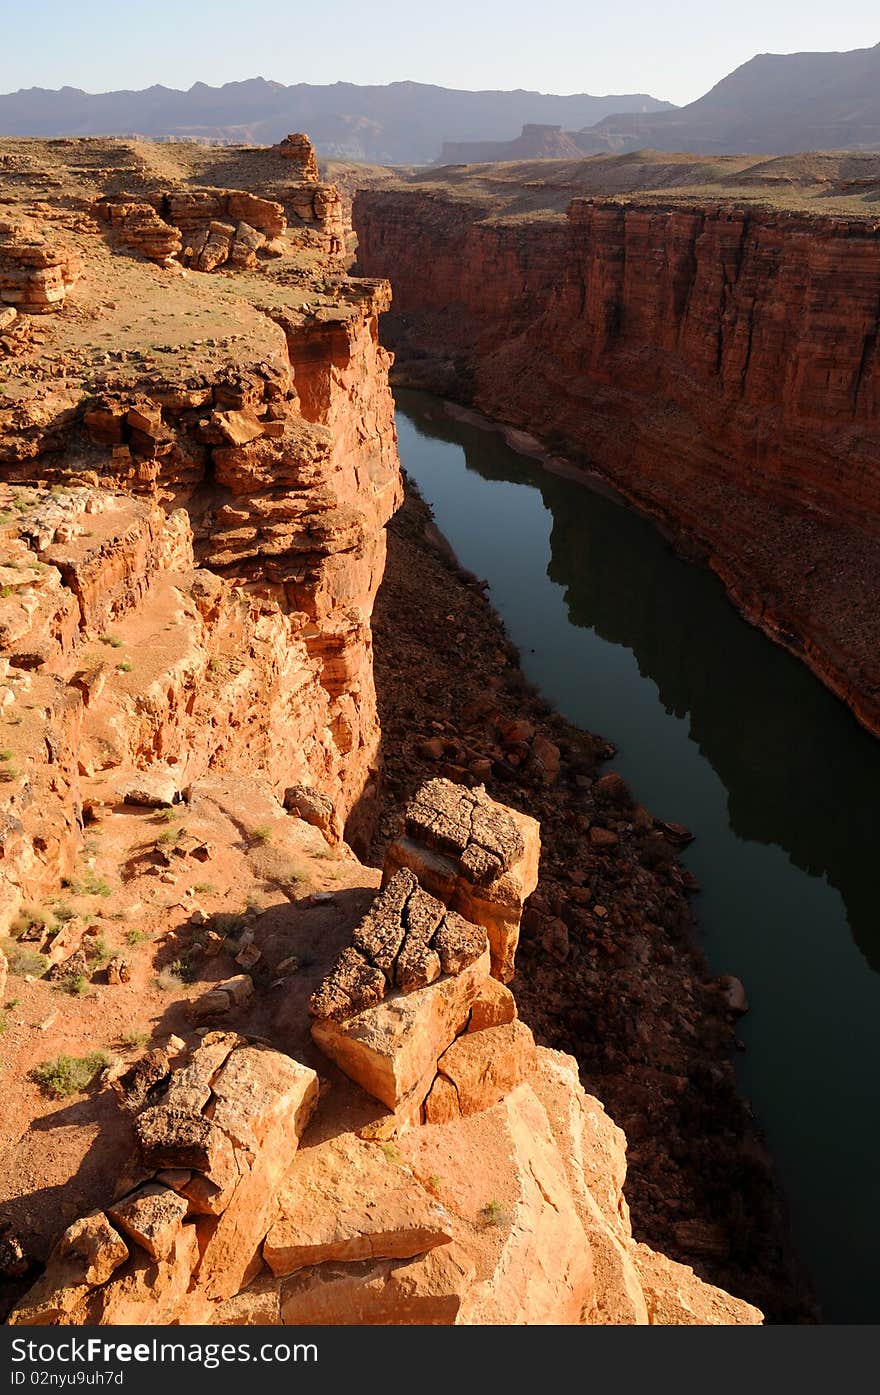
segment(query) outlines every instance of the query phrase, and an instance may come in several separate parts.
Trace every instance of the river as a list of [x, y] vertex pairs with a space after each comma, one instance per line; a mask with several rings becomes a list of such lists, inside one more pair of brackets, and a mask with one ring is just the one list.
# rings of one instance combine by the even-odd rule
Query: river
[[880, 861], [872, 817], [880, 788], [880, 745], [803, 666], [739, 617], [713, 573], [678, 558], [654, 525], [614, 499], [554, 473], [509, 448], [499, 433], [451, 418], [438, 400], [417, 392], [397, 390], [400, 456], [462, 564], [489, 582], [490, 597], [520, 651], [525, 674], [566, 718], [613, 741], [620, 750], [613, 764], [654, 815], [685, 824], [697, 837], [683, 857], [703, 888], [696, 899], [702, 942], [713, 973], [735, 973], [745, 984], [751, 1007], [737, 1029], [747, 1048], [736, 1056], [737, 1071], [773, 1154], [791, 1212], [796, 1245], [813, 1279], [826, 1322], [865, 1323], [880, 1319], [876, 1257], [880, 1251], [880, 1090], [880, 922], [874, 861]]

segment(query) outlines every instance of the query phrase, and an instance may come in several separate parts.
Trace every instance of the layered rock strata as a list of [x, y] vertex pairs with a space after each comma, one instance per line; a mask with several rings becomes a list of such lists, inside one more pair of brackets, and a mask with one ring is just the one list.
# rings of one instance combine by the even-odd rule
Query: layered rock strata
[[0, 220], [0, 306], [6, 307], [0, 313], [0, 330], [11, 326], [16, 313], [45, 314], [61, 308], [67, 296], [82, 274], [82, 266], [76, 255], [53, 237], [47, 237], [33, 220], [4, 218]]
[[287, 135], [275, 148], [278, 154], [284, 158], [293, 161], [297, 165], [300, 178], [304, 181], [315, 183], [319, 181], [319, 173], [317, 161], [314, 150], [307, 136], [302, 133], [293, 133]]
[[628, 498], [669, 525], [685, 548], [707, 558], [746, 615], [807, 662], [871, 730], [880, 731], [880, 645], [873, 596], [880, 578], [878, 484], [880, 473], [880, 239], [875, 223], [718, 204], [711, 207], [574, 199], [567, 213], [493, 219], [491, 197], [475, 201], [436, 189], [360, 190], [354, 203], [360, 267], [370, 274], [393, 274], [396, 300], [388, 339], [399, 355], [401, 380], [473, 403], [490, 416], [534, 434], [549, 448], [607, 475]]
[[243, 190], [214, 189], [177, 191], [151, 195], [145, 200], [124, 192], [106, 197], [94, 204], [95, 215], [108, 226], [119, 243], [162, 265], [180, 264], [205, 273], [225, 267], [237, 270], [254, 268], [261, 258], [283, 256], [289, 216], [295, 225], [307, 225], [326, 254], [335, 259], [342, 250], [345, 232], [339, 195], [333, 186], [305, 178], [284, 190], [284, 203], [267, 199]]
[[[178, 797], [207, 770], [261, 770], [278, 796], [295, 784], [314, 790], [332, 805], [327, 827], [356, 841], [369, 835], [378, 772], [379, 733], [372, 676], [370, 613], [384, 563], [384, 524], [401, 499], [386, 352], [377, 341], [376, 318], [388, 305], [387, 285], [325, 278], [333, 258], [292, 232], [271, 264], [282, 279], [238, 269], [219, 283], [208, 277], [170, 284], [122, 252], [100, 247], [93, 231], [80, 234], [93, 257], [71, 318], [61, 314], [51, 353], [59, 371], [47, 373], [43, 345], [25, 342], [0, 409], [0, 528], [4, 549], [0, 594], [0, 702], [13, 739], [0, 786], [3, 828], [0, 917], [6, 925], [22, 900], [37, 900], [70, 870], [91, 805], [114, 803], [135, 771], [170, 778]], [[223, 345], [183, 331], [176, 360], [162, 361], [162, 349], [124, 349], [96, 357], [80, 345], [82, 320], [115, 322], [137, 343], [150, 345], [151, 324], [164, 315], [183, 328], [224, 315], [240, 332]], [[278, 242], [287, 220], [281, 205], [248, 193], [209, 195], [232, 216], [260, 221]], [[202, 193], [186, 193], [173, 200], [182, 227], [206, 217]], [[110, 309], [102, 298], [109, 283], [120, 298]]]

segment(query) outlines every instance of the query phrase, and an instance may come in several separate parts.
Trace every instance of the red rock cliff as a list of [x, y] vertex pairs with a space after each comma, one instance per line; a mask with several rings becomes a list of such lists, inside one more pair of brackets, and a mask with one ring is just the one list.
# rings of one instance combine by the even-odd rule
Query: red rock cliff
[[[387, 284], [345, 279], [327, 248], [294, 223], [267, 269], [214, 277], [133, 256], [125, 240], [62, 210], [66, 234], [87, 266], [74, 309], [58, 310], [38, 333], [29, 314], [18, 316], [0, 342], [0, 710], [9, 729], [0, 785], [0, 930], [23, 900], [39, 900], [69, 871], [80, 844], [82, 819], [116, 802], [149, 771], [182, 790], [208, 772], [263, 775], [278, 799], [292, 786], [309, 786], [331, 806], [332, 835], [362, 847], [369, 838], [378, 778], [380, 737], [372, 665], [371, 611], [386, 559], [384, 526], [401, 499], [387, 352], [379, 342], [377, 319], [390, 303]], [[173, 342], [156, 345], [156, 326], [163, 322]]]
[[472, 402], [491, 416], [536, 433], [547, 445], [605, 473], [636, 504], [660, 517], [708, 558], [745, 614], [805, 659], [873, 731], [880, 731], [880, 639], [875, 608], [880, 521], [880, 229], [872, 223], [730, 207], [631, 206], [575, 199], [566, 216], [487, 221], [485, 206], [421, 191], [363, 190], [356, 197], [354, 213], [363, 272], [392, 276], [396, 304], [388, 335], [407, 381]]

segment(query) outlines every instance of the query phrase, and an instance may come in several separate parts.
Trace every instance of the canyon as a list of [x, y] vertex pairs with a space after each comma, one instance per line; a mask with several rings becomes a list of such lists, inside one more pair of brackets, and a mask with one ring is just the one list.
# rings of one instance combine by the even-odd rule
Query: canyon
[[880, 732], [880, 672], [876, 607], [880, 393], [880, 232], [867, 204], [861, 215], [828, 215], [721, 198], [707, 205], [660, 191], [574, 198], [560, 211], [566, 180], [554, 186], [552, 160], [537, 165], [481, 167], [458, 182], [437, 176], [360, 190], [353, 202], [360, 270], [375, 276], [394, 269], [395, 303], [387, 322], [387, 341], [396, 353], [395, 379], [470, 405], [531, 438], [530, 448], [603, 476], [640, 509], [658, 520], [682, 551], [709, 563], [745, 616], [805, 661], [871, 732]]
[[[779, 1311], [810, 1319], [809, 1295], [797, 1289], [771, 1169], [737, 1095], [728, 1056], [740, 1003], [708, 974], [693, 941], [688, 878], [675, 856], [688, 831], [655, 819], [603, 763], [614, 751], [602, 738], [567, 728], [525, 687], [513, 650], [416, 515], [422, 578], [382, 627], [385, 671], [407, 686], [381, 740], [373, 618], [391, 522], [403, 501], [389, 378], [392, 361], [378, 326], [392, 302], [386, 278], [350, 276], [343, 201], [319, 174], [309, 140], [296, 132], [269, 149], [233, 153], [124, 141], [5, 142], [0, 149], [0, 536], [0, 906], [4, 1095], [0, 1126], [0, 1269], [9, 1324], [759, 1324], [761, 1310], [710, 1281], [726, 1261]], [[626, 1142], [573, 1057], [557, 1049], [549, 987], [565, 984], [569, 929], [618, 972], [590, 972], [594, 1033], [626, 1039], [638, 999], [645, 1060], [631, 1072], [633, 1127], [657, 1120], [659, 1166], [674, 1148], [683, 1180], [662, 1221], [690, 1262], [680, 1262], [634, 1234], [625, 1192]], [[448, 683], [438, 645], [415, 666], [408, 631], [446, 623], [451, 596], [485, 627], [478, 663], [489, 665], [463, 741], [438, 716]], [[667, 1118], [706, 1117], [723, 1100], [723, 1120], [700, 1157], [754, 1220], [712, 1216]], [[517, 967], [521, 929], [527, 958], [541, 960], [534, 993]], [[586, 1027], [584, 1008], [565, 1019], [572, 1044]]]

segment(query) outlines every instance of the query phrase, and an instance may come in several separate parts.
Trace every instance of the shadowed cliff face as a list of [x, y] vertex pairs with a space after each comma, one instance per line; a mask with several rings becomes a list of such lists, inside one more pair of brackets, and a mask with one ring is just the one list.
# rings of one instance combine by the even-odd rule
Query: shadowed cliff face
[[[559, 712], [581, 726], [611, 732], [619, 746], [614, 763], [639, 799], [665, 819], [680, 821], [697, 833], [683, 859], [702, 889], [696, 905], [702, 943], [712, 971], [740, 976], [752, 1007], [736, 1028], [748, 1050], [735, 1057], [739, 1078], [768, 1142], [791, 1206], [795, 1241], [815, 1281], [825, 1321], [870, 1321], [876, 1232], [876, 1058], [880, 1045], [880, 987], [871, 807], [880, 769], [878, 744], [802, 666], [740, 619], [727, 602], [715, 577], [677, 557], [651, 523], [615, 501], [513, 453], [498, 434], [450, 418], [436, 398], [397, 392], [401, 465], [418, 483], [462, 564], [488, 580], [489, 593], [522, 655], [524, 671]], [[710, 1214], [727, 1215], [733, 1169], [723, 1172]], [[739, 1244], [750, 1231], [757, 1210], [749, 1198], [733, 1228]], [[851, 1216], [841, 1222], [836, 1199], [859, 1178]], [[605, 1094], [622, 1119], [630, 1113], [618, 1081]], [[577, 1048], [588, 1079], [596, 1063], [583, 1039]], [[668, 1135], [652, 1123], [650, 1157]], [[632, 1197], [633, 1215], [643, 1224], [644, 1191]], [[690, 1070], [689, 1108], [700, 1095], [698, 1076]], [[564, 964], [565, 986], [578, 982], [571, 958]], [[664, 1056], [648, 1043], [649, 1063]], [[644, 1159], [634, 1128], [630, 1143]]]
[[880, 238], [872, 224], [732, 208], [628, 207], [575, 199], [566, 217], [488, 223], [485, 206], [414, 191], [362, 191], [354, 211], [363, 270], [393, 275], [396, 307], [388, 338], [397, 352], [399, 379], [472, 402], [490, 415], [534, 432], [552, 448], [599, 469], [632, 500], [703, 550], [742, 610], [809, 663], [872, 730], [880, 728], [879, 632], [872, 599], [880, 579], [880, 354]]
[[[824, 877], [841, 894], [854, 938], [871, 966], [880, 972], [880, 950], [873, 879], [868, 874], [874, 841], [872, 827], [860, 814], [871, 806], [880, 772], [880, 756], [875, 743], [848, 718], [836, 699], [797, 667], [785, 653], [762, 640], [725, 605], [718, 583], [675, 556], [650, 522], [622, 512], [620, 504], [547, 471], [502, 446], [495, 433], [469, 430], [432, 407], [430, 400], [399, 391], [399, 405], [430, 438], [466, 448], [467, 468], [486, 480], [536, 489], [550, 517], [548, 578], [562, 590], [568, 623], [632, 652], [640, 675], [656, 684], [659, 701], [669, 714], [689, 721], [689, 735], [725, 785], [730, 826], [739, 839], [782, 847], [794, 864], [812, 877]], [[682, 812], [672, 807], [659, 810], [672, 819]]]

